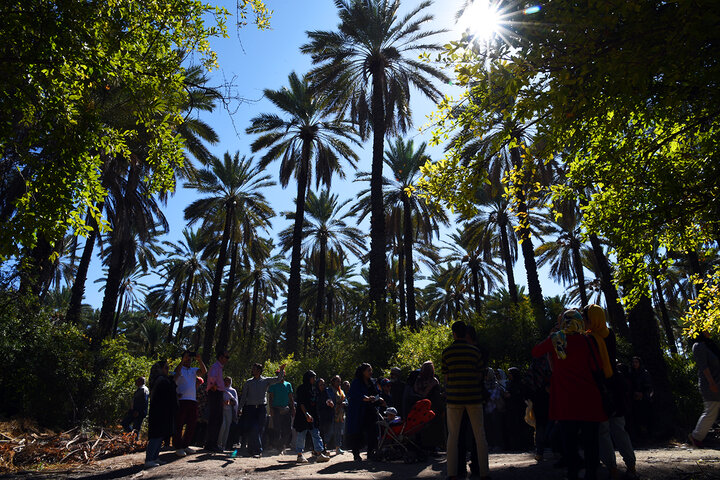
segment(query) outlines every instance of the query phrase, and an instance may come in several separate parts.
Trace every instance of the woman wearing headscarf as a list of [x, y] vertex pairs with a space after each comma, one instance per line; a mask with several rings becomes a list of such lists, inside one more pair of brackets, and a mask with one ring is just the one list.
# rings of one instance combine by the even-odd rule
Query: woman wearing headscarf
[[439, 382], [435, 375], [434, 365], [432, 361], [425, 361], [422, 366], [419, 374], [415, 382], [414, 387], [415, 393], [423, 399], [428, 397], [433, 389], [439, 386]]
[[146, 450], [146, 456], [145, 467], [150, 468], [160, 466], [158, 459], [163, 440], [171, 436], [174, 431], [174, 420], [177, 407], [176, 387], [169, 377], [169, 367], [167, 361], [163, 360], [157, 362], [152, 366], [149, 378], [150, 398], [148, 421], [148, 442]]
[[710, 337], [708, 331], [703, 331], [695, 337], [692, 350], [698, 369], [699, 388], [704, 402], [704, 410], [697, 423], [695, 428], [688, 438], [692, 445], [702, 448], [704, 439], [720, 413], [720, 348]]
[[329, 457], [322, 453], [325, 449], [319, 430], [320, 423], [317, 406], [318, 400], [318, 392], [315, 387], [316, 379], [315, 371], [309, 370], [303, 374], [303, 383], [298, 388], [296, 394], [297, 407], [293, 426], [297, 433], [297, 437], [296, 446], [298, 463], [307, 463], [308, 461], [303, 454], [305, 444], [308, 431], [312, 438], [315, 457], [317, 462], [327, 462]]
[[622, 477], [617, 467], [615, 455], [616, 446], [623, 459], [627, 469], [626, 478], [636, 478], [636, 458], [630, 437], [625, 428], [625, 410], [626, 382], [622, 381], [616, 367], [616, 338], [614, 332], [607, 327], [605, 313], [601, 306], [590, 304], [583, 309], [583, 316], [588, 333], [593, 338], [598, 351], [598, 361], [610, 388], [614, 400], [613, 404], [615, 408], [606, 422], [602, 422], [599, 427], [599, 434], [600, 458], [603, 463], [609, 469], [612, 479], [617, 479]]
[[553, 332], [548, 338], [534, 347], [532, 351], [533, 357], [538, 358], [548, 354], [553, 372], [550, 381], [550, 404], [549, 419], [559, 421], [564, 443], [564, 457], [567, 463], [568, 480], [577, 480], [579, 471], [583, 466], [578, 451], [581, 442], [585, 455], [585, 479], [594, 480], [599, 462], [599, 450], [598, 441], [599, 423], [608, 420], [602, 405], [600, 393], [593, 377], [594, 368], [592, 344], [584, 335], [586, 329], [582, 315], [576, 310], [567, 310], [559, 318], [557, 331]]
[[346, 422], [346, 430], [348, 443], [352, 449], [354, 460], [357, 462], [361, 461], [360, 449], [363, 445], [367, 443], [368, 459], [374, 459], [378, 442], [377, 412], [375, 405], [381, 401], [379, 392], [376, 385], [372, 379], [372, 368], [370, 364], [364, 363], [357, 367], [354, 379], [351, 384], [348, 396], [348, 408]]

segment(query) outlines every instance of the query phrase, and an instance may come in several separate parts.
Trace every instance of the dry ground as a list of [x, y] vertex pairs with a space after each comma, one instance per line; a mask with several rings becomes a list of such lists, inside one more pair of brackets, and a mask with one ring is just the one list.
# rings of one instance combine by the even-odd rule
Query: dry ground
[[[445, 461], [443, 457], [416, 464], [364, 462], [356, 465], [349, 454], [332, 457], [329, 463], [296, 465], [294, 456], [290, 455], [265, 457], [260, 459], [244, 458], [234, 458], [226, 455], [199, 453], [183, 458], [177, 458], [171, 450], [161, 454], [160, 460], [167, 463], [159, 467], [148, 470], [143, 469], [144, 453], [129, 454], [100, 461], [95, 464], [68, 471], [39, 473], [27, 472], [5, 477], [24, 480], [49, 479], [96, 480], [129, 479], [217, 479], [229, 477], [238, 480], [260, 480], [281, 479], [316, 480], [355, 479], [359, 480], [380, 479], [445, 478]], [[720, 451], [714, 449], [696, 450], [683, 445], [670, 445], [663, 448], [654, 448], [637, 451], [638, 463], [638, 472], [643, 479], [662, 480], [703, 480], [720, 479]], [[553, 469], [551, 459], [537, 464], [529, 453], [517, 454], [492, 454], [489, 460], [493, 480], [525, 479], [530, 480], [562, 480], [564, 471]], [[603, 471], [600, 478], [607, 478], [607, 472]]]

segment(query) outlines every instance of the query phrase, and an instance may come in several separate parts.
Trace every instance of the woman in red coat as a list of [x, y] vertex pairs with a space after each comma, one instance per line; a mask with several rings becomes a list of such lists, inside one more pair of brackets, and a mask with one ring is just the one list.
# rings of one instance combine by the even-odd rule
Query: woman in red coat
[[598, 367], [591, 350], [595, 348], [590, 340], [585, 337], [585, 325], [581, 313], [576, 310], [568, 310], [562, 314], [559, 320], [558, 330], [533, 348], [532, 355], [537, 358], [549, 353], [552, 370], [550, 385], [550, 406], [549, 419], [559, 421], [563, 440], [569, 480], [575, 480], [582, 466], [578, 448], [582, 441], [585, 458], [585, 479], [594, 480], [599, 462], [598, 430], [599, 423], [608, 420], [602, 405], [601, 396], [592, 374]]

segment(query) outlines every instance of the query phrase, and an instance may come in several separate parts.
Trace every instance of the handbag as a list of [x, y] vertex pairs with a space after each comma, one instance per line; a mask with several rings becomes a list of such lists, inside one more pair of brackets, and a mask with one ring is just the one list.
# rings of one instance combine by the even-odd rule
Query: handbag
[[536, 417], [534, 413], [534, 408], [532, 400], [526, 400], [525, 402], [527, 406], [526, 408], [524, 420], [530, 427], [536, 428]]
[[595, 350], [589, 339], [586, 335], [585, 337], [595, 368], [591, 373], [594, 380], [600, 393], [601, 400], [603, 409], [607, 416], [611, 417], [615, 415], [617, 408], [610, 384], [613, 378], [606, 379], [602, 368], [595, 354]]

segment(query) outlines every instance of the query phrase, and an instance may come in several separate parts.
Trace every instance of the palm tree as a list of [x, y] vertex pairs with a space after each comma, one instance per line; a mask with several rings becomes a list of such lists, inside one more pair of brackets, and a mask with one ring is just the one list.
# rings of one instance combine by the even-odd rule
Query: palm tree
[[[449, 220], [445, 211], [434, 203], [427, 202], [425, 198], [414, 193], [416, 182], [420, 176], [420, 168], [430, 159], [425, 153], [426, 143], [422, 143], [416, 151], [412, 139], [406, 142], [398, 137], [385, 153], [385, 162], [392, 174], [391, 178], [383, 177], [384, 195], [384, 203], [390, 217], [386, 222], [386, 230], [394, 233], [393, 237], [401, 237], [401, 244], [398, 249], [400, 253], [399, 262], [399, 277], [403, 291], [402, 297], [406, 306], [406, 320], [411, 329], [416, 329], [416, 313], [414, 280], [415, 264], [413, 257], [414, 246], [417, 241], [430, 244], [434, 235], [439, 235], [439, 226], [448, 224]], [[371, 211], [371, 195], [367, 189], [358, 194], [360, 199], [355, 211], [361, 211], [361, 220]], [[358, 173], [358, 180], [369, 180], [371, 175], [367, 173]]]
[[[167, 261], [168, 278], [172, 278], [182, 288], [182, 303], [179, 311], [177, 332], [175, 336], [175, 342], [179, 341], [184, 325], [185, 317], [187, 313], [190, 300], [194, 290], [204, 292], [209, 280], [207, 273], [202, 261], [202, 252], [206, 246], [203, 238], [198, 232], [185, 228], [183, 232], [183, 239], [176, 243], [168, 242], [163, 243], [171, 254]], [[168, 332], [168, 342], [171, 341], [173, 330], [172, 320]], [[175, 291], [180, 293], [180, 287]]]
[[432, 66], [417, 59], [417, 53], [439, 51], [441, 47], [427, 40], [441, 31], [421, 30], [433, 17], [425, 12], [432, 2], [423, 1], [403, 18], [397, 18], [400, 0], [336, 0], [340, 22], [337, 31], [308, 31], [310, 42], [301, 47], [301, 52], [310, 54], [315, 67], [309, 75], [319, 89], [325, 92], [332, 92], [334, 105], [343, 116], [347, 111], [363, 139], [373, 136], [373, 155], [370, 186], [371, 196], [370, 301], [382, 330], [386, 328], [385, 301], [386, 276], [385, 247], [385, 212], [382, 187], [384, 142], [386, 134], [405, 132], [411, 124], [410, 87], [414, 86], [430, 99], [437, 101], [442, 95], [432, 80], [447, 81], [447, 77]]
[[289, 75], [289, 87], [278, 90], [265, 89], [264, 94], [285, 117], [274, 114], [263, 114], [251, 120], [247, 133], [260, 135], [251, 146], [253, 152], [268, 149], [261, 159], [260, 166], [264, 168], [273, 161], [281, 158], [280, 173], [280, 184], [286, 188], [292, 175], [297, 179], [296, 207], [287, 302], [287, 353], [297, 352], [298, 336], [300, 276], [301, 264], [302, 234], [306, 193], [310, 187], [312, 176], [312, 164], [314, 159], [316, 186], [323, 184], [329, 188], [333, 174], [337, 174], [342, 178], [344, 174], [340, 165], [340, 158], [344, 159], [354, 166], [358, 158], [347, 142], [358, 144], [354, 131], [348, 123], [339, 119], [328, 120], [329, 108], [328, 98], [312, 91], [306, 77], [300, 79], [294, 72]]
[[[72, 296], [66, 317], [69, 322], [78, 323], [88, 270], [95, 243], [101, 230], [95, 219], [107, 205], [114, 206], [115, 219], [109, 223], [118, 229], [111, 236], [112, 241], [118, 244], [126, 244], [132, 236], [132, 231], [145, 232], [144, 225], [130, 226], [132, 222], [140, 219], [138, 211], [138, 200], [151, 200], [148, 187], [143, 185], [142, 176], [148, 167], [144, 160], [147, 148], [140, 139], [131, 146], [133, 150], [133, 160], [128, 162], [116, 157], [109, 157], [105, 160], [102, 174], [104, 187], [108, 189], [110, 195], [106, 200], [88, 209], [89, 225], [92, 229], [86, 240], [72, 290]], [[208, 80], [202, 67], [190, 66], [185, 72], [186, 96], [183, 102], [183, 108], [187, 113], [183, 121], [177, 126], [177, 134], [184, 139], [186, 151], [184, 164], [173, 171], [175, 178], [191, 178], [195, 171], [194, 166], [187, 153], [202, 162], [210, 157], [204, 142], [213, 144], [218, 142], [218, 136], [211, 127], [197, 117], [199, 111], [213, 111], [216, 101], [220, 96], [219, 91], [204, 86]], [[100, 317], [100, 340], [109, 333], [112, 313], [117, 296], [118, 272], [124, 268], [127, 261], [123, 252], [117, 250], [114, 257], [109, 260], [109, 277]], [[108, 121], [115, 124], [125, 122], [135, 123], [135, 119], [119, 114], [116, 110], [107, 114]], [[127, 97], [127, 92], [121, 89], [113, 89], [113, 94]], [[160, 195], [159, 199], [163, 202], [167, 200], [167, 195]], [[141, 195], [136, 192], [138, 188], [145, 190]]]
[[467, 288], [462, 269], [459, 263], [450, 263], [447, 267], [440, 265], [432, 269], [428, 284], [423, 291], [424, 300], [427, 306], [426, 311], [430, 321], [448, 324], [455, 320], [466, 318], [469, 312], [469, 305], [467, 299]]
[[273, 240], [260, 239], [253, 244], [253, 248], [249, 251], [249, 256], [253, 263], [252, 268], [248, 268], [240, 280], [240, 285], [247, 288], [252, 288], [252, 302], [249, 331], [245, 343], [247, 351], [250, 352], [257, 323], [258, 312], [261, 299], [265, 305], [268, 299], [277, 299], [277, 292], [287, 285], [287, 274], [288, 268], [284, 258], [280, 255], [271, 255], [274, 248]]
[[547, 219], [543, 227], [543, 234], [553, 238], [537, 247], [535, 251], [538, 268], [549, 263], [551, 276], [566, 285], [577, 282], [580, 297], [580, 301], [583, 306], [588, 304], [583, 258], [589, 249], [584, 243], [580, 230], [580, 220], [581, 214], [574, 202], [568, 202], [560, 208], [560, 212], [552, 211], [544, 215]]
[[[353, 216], [351, 212], [342, 212], [351, 200], [340, 203], [337, 195], [330, 194], [328, 190], [323, 190], [319, 196], [312, 191], [307, 194], [305, 210], [306, 216], [302, 236], [304, 240], [304, 254], [315, 260], [318, 285], [315, 313], [315, 329], [322, 324], [326, 299], [326, 280], [328, 257], [331, 256], [344, 258], [347, 251], [359, 257], [365, 247], [362, 233], [358, 228], [348, 225], [347, 220]], [[280, 241], [284, 251], [290, 250], [293, 239], [293, 233], [289, 228], [280, 233]], [[287, 213], [287, 219], [293, 219], [292, 213]]]
[[451, 251], [446, 260], [452, 262], [458, 262], [459, 267], [465, 270], [465, 276], [471, 281], [476, 312], [480, 313], [482, 306], [482, 297], [488, 292], [494, 289], [500, 284], [502, 275], [501, 270], [493, 261], [490, 250], [474, 243], [473, 238], [467, 229], [460, 229], [455, 233], [450, 235], [450, 242], [446, 242]]
[[274, 184], [268, 175], [262, 175], [262, 167], [253, 164], [252, 158], [240, 157], [239, 151], [233, 156], [226, 152], [222, 161], [214, 157], [207, 166], [198, 172], [195, 180], [187, 183], [185, 187], [194, 188], [206, 196], [192, 202], [185, 210], [185, 218], [191, 225], [202, 219], [202, 229], [212, 231], [222, 224], [222, 236], [213, 278], [203, 341], [203, 361], [208, 362], [211, 357], [218, 311], [218, 305], [224, 270], [228, 255], [228, 245], [235, 225], [240, 221], [265, 225], [274, 214], [261, 190]]
[[268, 349], [268, 358], [272, 360], [276, 359], [278, 351], [285, 327], [285, 321], [284, 316], [277, 312], [266, 314], [263, 322], [262, 333]]
[[514, 275], [514, 268], [518, 252], [515, 228], [515, 218], [512, 212], [510, 203], [505, 195], [502, 177], [506, 164], [501, 160], [493, 163], [489, 176], [489, 182], [481, 187], [476, 194], [478, 203], [481, 205], [480, 212], [466, 222], [466, 229], [469, 243], [493, 252], [492, 256], [499, 256], [504, 264], [508, 292], [513, 303], [518, 303], [519, 297]]

